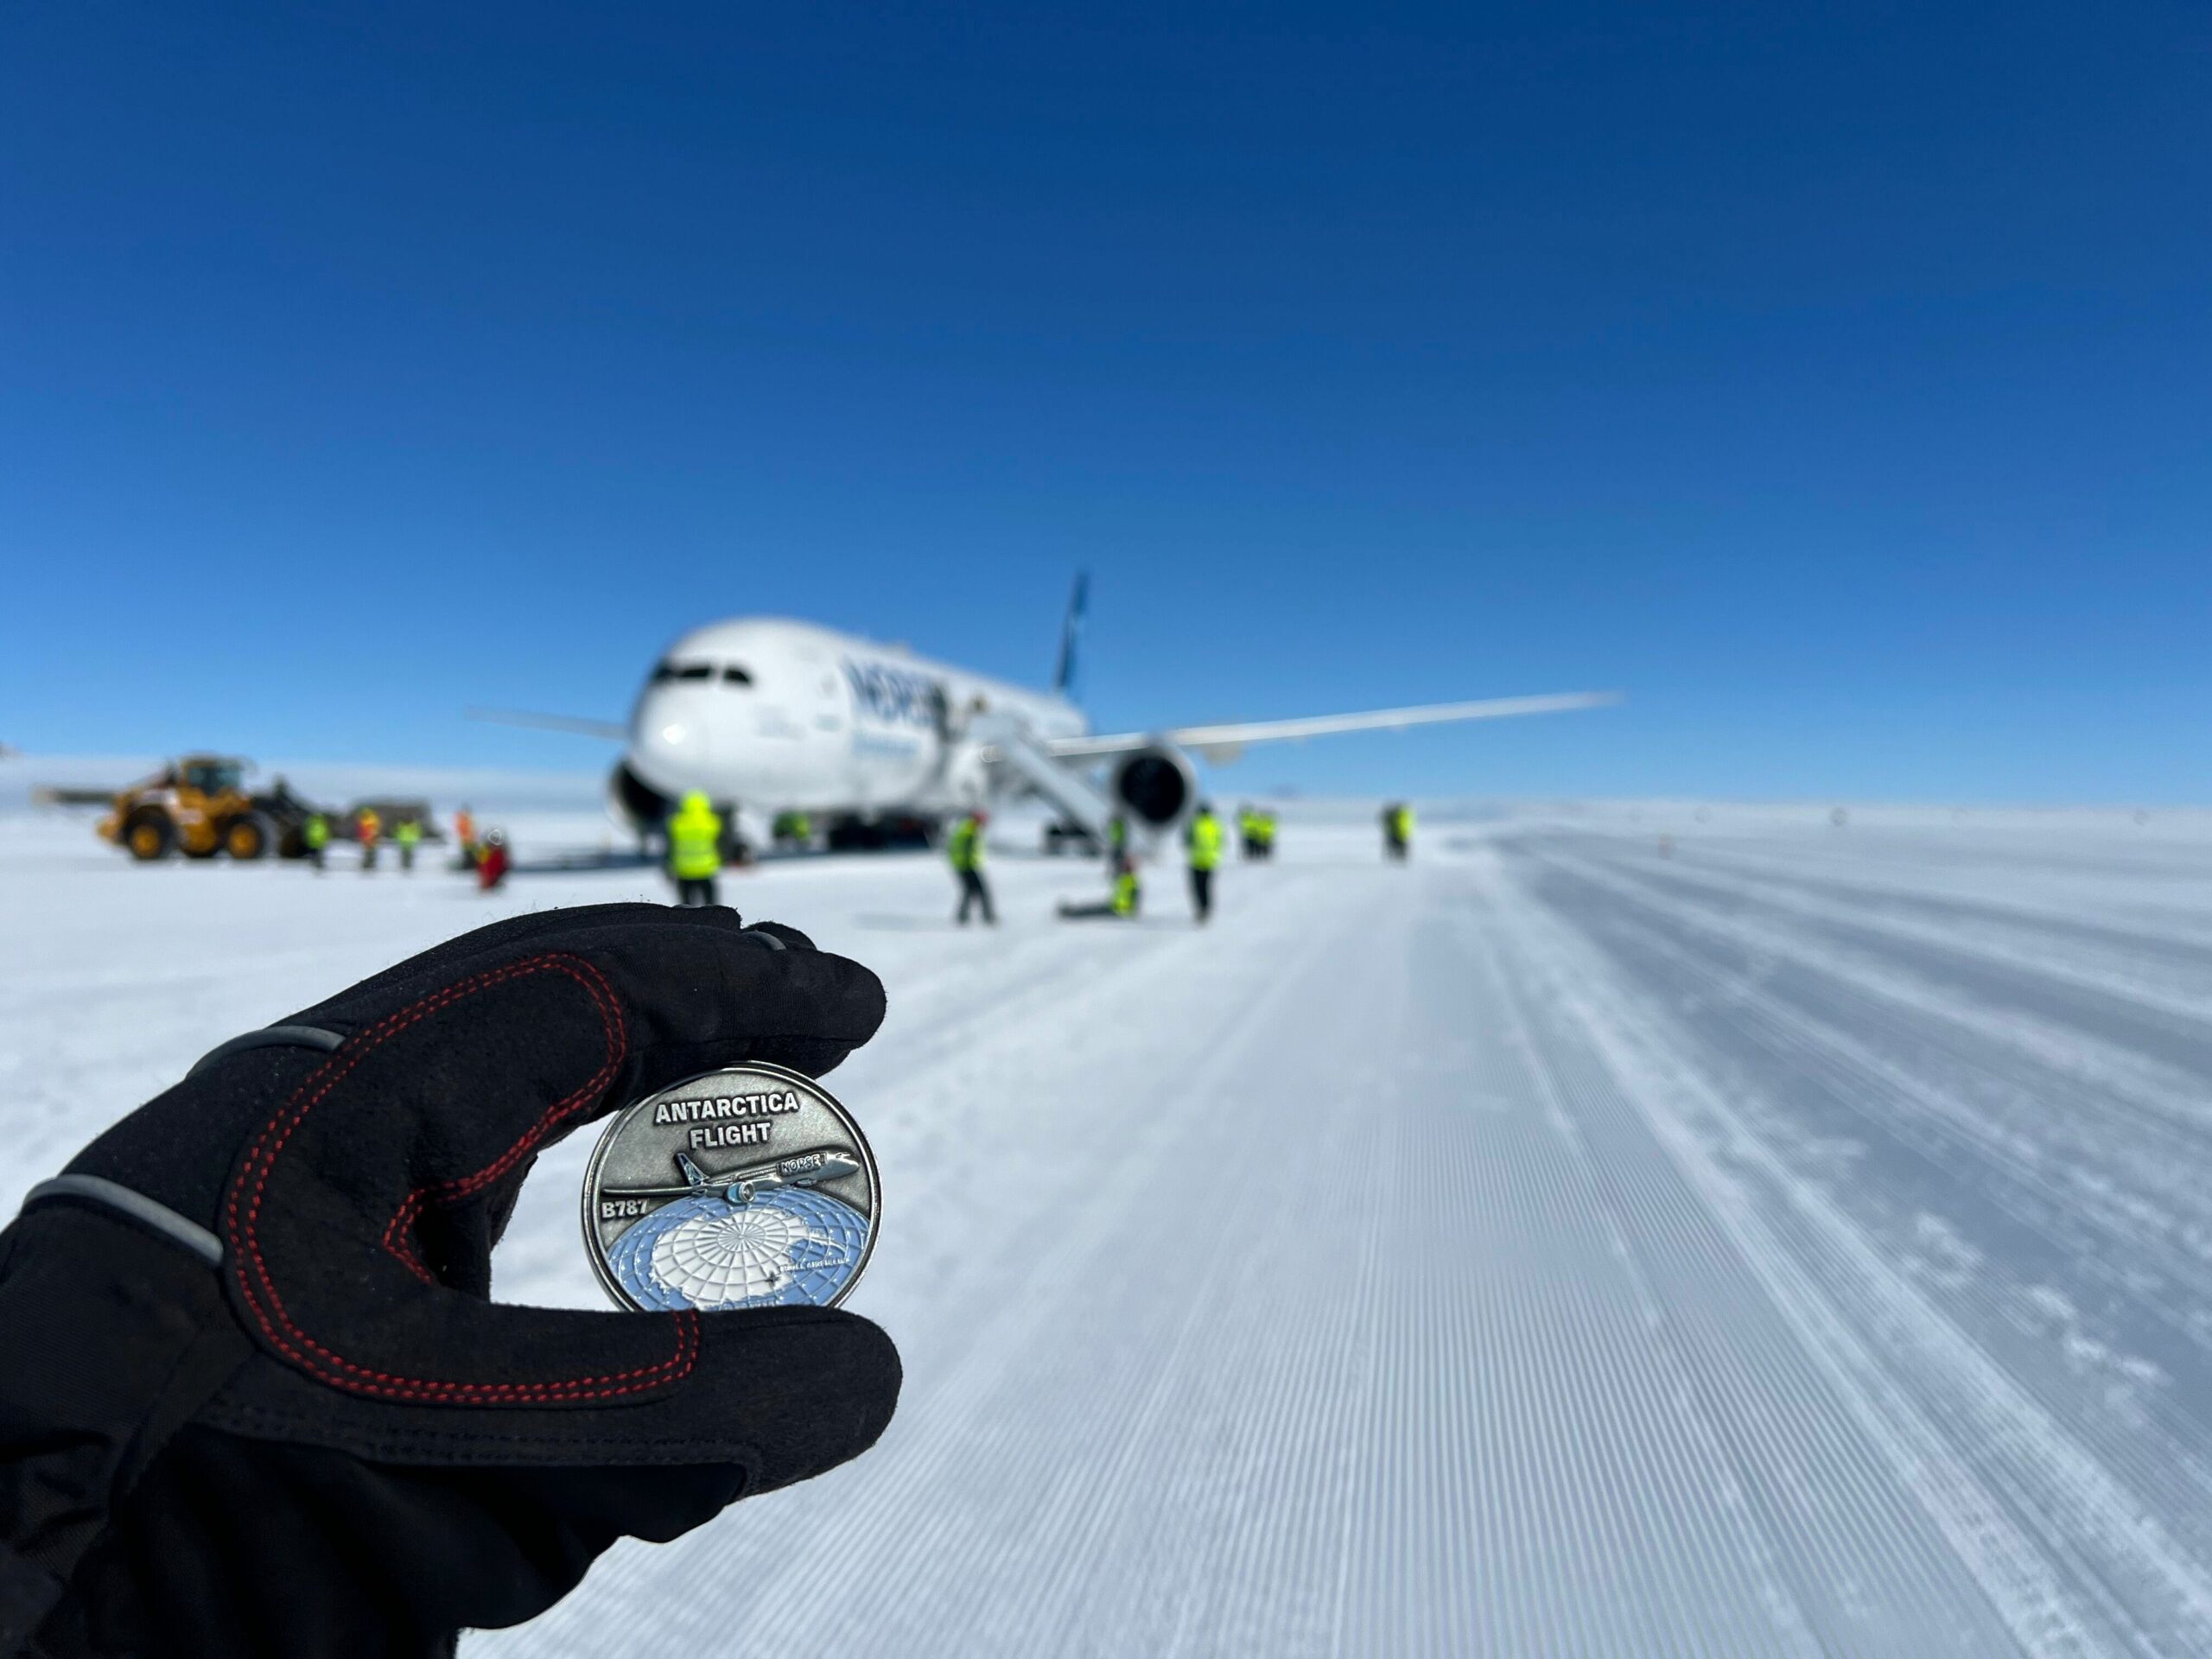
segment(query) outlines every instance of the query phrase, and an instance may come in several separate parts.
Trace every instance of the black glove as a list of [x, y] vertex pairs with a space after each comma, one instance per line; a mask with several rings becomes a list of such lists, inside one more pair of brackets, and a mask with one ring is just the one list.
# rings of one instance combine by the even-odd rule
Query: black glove
[[470, 932], [210, 1056], [188, 1078], [98, 1138], [0, 1234], [0, 1655], [415, 1656], [450, 1652], [460, 1628], [512, 1625], [551, 1605], [619, 1536], [670, 1540], [735, 1500], [813, 1476], [866, 1450], [890, 1420], [901, 1375], [890, 1340], [863, 1319], [810, 1307], [669, 1315], [539, 1310], [489, 1302], [490, 1255], [537, 1151], [632, 1098], [711, 1067], [755, 1058], [820, 1074], [874, 1033], [885, 1008], [877, 978], [786, 929], [743, 926], [732, 911], [620, 905], [543, 912]]

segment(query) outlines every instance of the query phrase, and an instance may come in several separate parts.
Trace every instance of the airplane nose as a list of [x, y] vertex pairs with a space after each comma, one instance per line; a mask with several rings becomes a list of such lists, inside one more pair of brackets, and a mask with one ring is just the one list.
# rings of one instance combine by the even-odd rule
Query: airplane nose
[[663, 690], [652, 693], [641, 701], [632, 720], [632, 741], [634, 754], [649, 778], [656, 773], [673, 785], [696, 777], [710, 761], [712, 745], [703, 699], [694, 694]]

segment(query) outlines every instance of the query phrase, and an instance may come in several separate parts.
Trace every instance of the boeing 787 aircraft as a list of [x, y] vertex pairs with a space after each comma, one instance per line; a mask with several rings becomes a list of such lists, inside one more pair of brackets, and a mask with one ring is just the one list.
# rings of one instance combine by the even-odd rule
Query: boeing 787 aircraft
[[1580, 693], [1513, 697], [1269, 721], [1175, 727], [1147, 732], [1096, 734], [1070, 696], [1086, 593], [1079, 577], [1067, 613], [1052, 690], [1026, 689], [802, 620], [745, 617], [711, 624], [680, 638], [652, 671], [626, 724], [498, 710], [473, 710], [478, 717], [622, 741], [626, 750], [608, 780], [609, 809], [640, 834], [652, 832], [689, 791], [758, 816], [802, 810], [827, 822], [833, 845], [866, 840], [874, 827], [908, 820], [930, 828], [948, 816], [1012, 799], [1041, 798], [1070, 825], [1101, 837], [1116, 813], [1148, 835], [1175, 826], [1198, 800], [1194, 759], [1226, 763], [1250, 743], [1590, 708], [1614, 700], [1610, 694]]

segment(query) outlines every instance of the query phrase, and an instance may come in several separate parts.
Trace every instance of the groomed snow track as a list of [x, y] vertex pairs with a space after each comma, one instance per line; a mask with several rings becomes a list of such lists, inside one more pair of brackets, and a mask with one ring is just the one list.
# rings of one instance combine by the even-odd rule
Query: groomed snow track
[[[1280, 867], [1229, 870], [1215, 926], [1191, 929], [1169, 874], [1153, 875], [1143, 926], [1051, 925], [1049, 899], [1096, 882], [1091, 866], [1001, 862], [1001, 932], [942, 929], [950, 884], [922, 859], [764, 871], [739, 897], [882, 968], [893, 1021], [834, 1081], [876, 1141], [887, 1191], [884, 1243], [855, 1305], [893, 1331], [909, 1370], [899, 1420], [868, 1458], [665, 1547], [618, 1549], [569, 1602], [524, 1631], [471, 1637], [464, 1654], [962, 1655], [2202, 1656], [2212, 1650], [2212, 865], [2202, 843], [2129, 841], [2125, 830], [1977, 832], [1931, 823], [1920, 830], [1599, 834], [1513, 825], [1427, 836], [1411, 868], [1382, 868], [1363, 833], [1291, 834]], [[151, 1018], [175, 985], [110, 984], [75, 1023], [41, 1018], [54, 967], [5, 982], [16, 1100], [39, 1144], [57, 1115], [37, 1046], [119, 1047], [144, 1072], [189, 1058], [184, 1033]], [[480, 917], [466, 905], [420, 903], [400, 924], [370, 881], [285, 881], [259, 926], [302, 949], [342, 904], [362, 954], [384, 959]], [[588, 1300], [574, 1230], [575, 1144], [549, 1157], [500, 1258], [505, 1296]], [[563, 878], [524, 895], [536, 904], [624, 896], [637, 877]], [[284, 1011], [277, 987], [251, 981], [231, 1004], [194, 1010], [241, 1026]], [[189, 894], [195, 873], [160, 871], [143, 893]]]

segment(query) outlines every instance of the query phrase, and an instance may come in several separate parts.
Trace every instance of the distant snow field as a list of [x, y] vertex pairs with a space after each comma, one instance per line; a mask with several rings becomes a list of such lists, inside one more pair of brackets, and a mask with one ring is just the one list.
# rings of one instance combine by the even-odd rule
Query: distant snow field
[[[868, 1458], [665, 1546], [618, 1548], [559, 1609], [521, 1632], [471, 1637], [467, 1654], [1516, 1656], [2203, 1656], [2212, 1646], [2212, 824], [2190, 813], [1978, 813], [1681, 804], [1427, 811], [1410, 867], [1385, 867], [1364, 804], [1294, 811], [1276, 866], [1227, 868], [1213, 926], [1191, 926], [1178, 868], [1151, 869], [1139, 925], [1054, 921], [1052, 901], [1103, 890], [1096, 864], [1001, 853], [991, 865], [1004, 925], [955, 929], [951, 880], [931, 855], [772, 861], [725, 881], [728, 900], [871, 964], [891, 991], [885, 1032], [833, 1078], [880, 1152], [886, 1202], [880, 1247], [854, 1303], [899, 1340], [909, 1379], [896, 1422]], [[647, 868], [530, 872], [534, 855], [602, 839], [582, 800], [564, 816], [510, 816], [526, 872], [488, 899], [446, 871], [126, 863], [75, 813], [0, 811], [0, 1209], [207, 1049], [467, 927], [524, 910], [664, 894]], [[543, 1158], [497, 1261], [505, 1299], [600, 1306], [575, 1221], [587, 1134]]]

